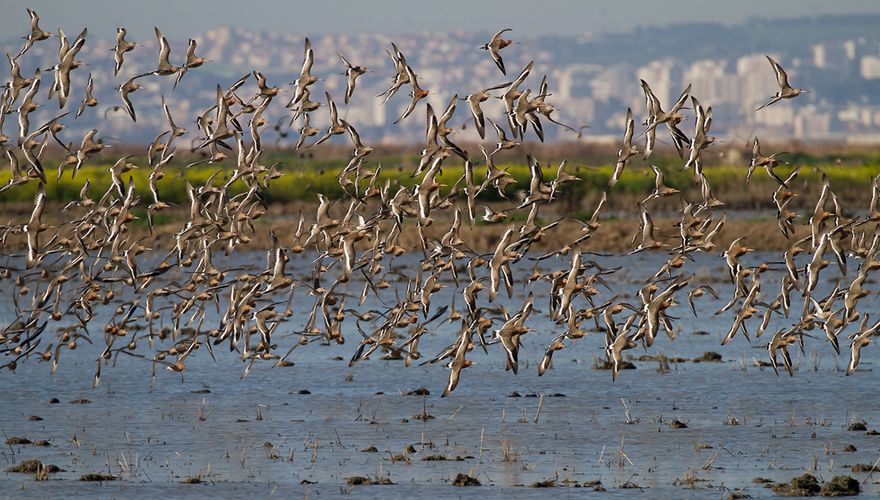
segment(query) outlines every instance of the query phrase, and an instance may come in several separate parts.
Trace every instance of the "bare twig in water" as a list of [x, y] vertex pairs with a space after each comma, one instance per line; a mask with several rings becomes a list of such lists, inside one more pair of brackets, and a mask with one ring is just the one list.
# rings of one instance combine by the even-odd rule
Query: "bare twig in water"
[[534, 419], [534, 423], [537, 423], [539, 418], [540, 413], [542, 408], [544, 396], [543, 392], [539, 397], [539, 400], [536, 412]]
[[619, 459], [618, 464], [621, 468], [625, 467], [625, 462], [627, 462], [631, 465], [635, 465], [627, 456], [624, 451], [624, 433], [621, 433], [621, 442], [619, 452]]
[[639, 417], [633, 418], [630, 411], [628, 406], [623, 398], [620, 399], [624, 407], [625, 419], [624, 423], [628, 425], [635, 424], [639, 422]]
[[721, 450], [721, 448], [720, 448], [715, 451], [712, 457], [711, 457], [703, 464], [702, 469], [704, 470], [708, 470], [712, 468], [715, 461]]
[[447, 419], [447, 421], [451, 421], [464, 407], [464, 405], [460, 405]]

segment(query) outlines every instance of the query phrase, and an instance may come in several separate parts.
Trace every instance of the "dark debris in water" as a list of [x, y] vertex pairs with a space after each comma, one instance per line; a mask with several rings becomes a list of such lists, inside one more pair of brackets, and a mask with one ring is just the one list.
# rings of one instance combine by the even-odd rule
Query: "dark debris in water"
[[27, 438], [19, 437], [10, 437], [5, 440], [5, 445], [25, 445], [30, 444], [33, 442]]
[[422, 413], [417, 414], [412, 417], [413, 419], [417, 420], [426, 421], [424, 422], [437, 418], [432, 415], [431, 415], [426, 412], [422, 412]]
[[113, 481], [118, 480], [118, 477], [110, 474], [94, 473], [91, 473], [83, 475], [79, 478], [79, 481], [94, 482]]
[[383, 478], [375, 479], [369, 477], [363, 476], [351, 476], [346, 479], [346, 483], [349, 485], [389, 485], [394, 484], [391, 480], [387, 478]]
[[674, 419], [669, 425], [670, 430], [671, 429], [684, 429], [688, 428], [688, 425], [680, 420]]
[[41, 470], [50, 473], [54, 473], [62, 470], [54, 464], [43, 464], [38, 460], [30, 459], [20, 462], [18, 465], [7, 468], [5, 472], [35, 474]]
[[413, 390], [408, 391], [405, 396], [425, 396], [430, 395], [430, 391], [426, 388], [425, 387], [421, 387]]
[[70, 401], [70, 404], [91, 404], [92, 402], [91, 400], [85, 399], [75, 399]]

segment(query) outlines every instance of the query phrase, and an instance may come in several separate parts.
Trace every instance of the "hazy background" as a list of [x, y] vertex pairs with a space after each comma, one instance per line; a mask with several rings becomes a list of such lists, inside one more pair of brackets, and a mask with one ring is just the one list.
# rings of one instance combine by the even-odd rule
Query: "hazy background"
[[3, 35], [22, 32], [22, 23], [27, 23], [26, 6], [38, 10], [45, 26], [59, 26], [70, 32], [86, 25], [95, 30], [111, 29], [124, 25], [135, 38], [148, 35], [155, 24], [170, 34], [197, 32], [224, 25], [284, 33], [384, 33], [391, 34], [457, 30], [484, 31], [496, 26], [510, 27], [521, 33], [536, 35], [548, 34], [577, 35], [592, 32], [627, 31], [635, 27], [702, 21], [735, 24], [751, 18], [798, 17], [828, 14], [880, 13], [880, 2], [873, 0], [783, 0], [779, 1], [753, 0], [721, 1], [690, 0], [646, 1], [564, 0], [536, 2], [532, 0], [449, 0], [433, 2], [402, 0], [358, 1], [336, 0], [311, 1], [263, 0], [257, 1], [223, 0], [201, 1], [177, 0], [125, 1], [117, 0], [86, 0], [70, 1], [42, 0], [20, 1], [2, 0], [0, 4], [0, 29]]
[[[56, 35], [60, 27], [70, 39], [88, 26], [87, 42], [79, 57], [85, 64], [71, 74], [74, 106], [79, 103], [88, 74], [93, 74], [98, 105], [68, 125], [64, 140], [76, 143], [92, 127], [112, 135], [111, 140], [139, 143], [152, 140], [165, 124], [160, 104], [163, 94], [182, 123], [188, 123], [213, 104], [215, 85], [227, 86], [253, 70], [263, 71], [286, 102], [302, 63], [304, 37], [309, 36], [315, 50], [313, 98], [322, 101], [325, 90], [340, 104], [346, 83], [336, 51], [373, 70], [361, 77], [350, 105], [340, 106], [340, 115], [356, 125], [363, 138], [377, 143], [414, 143], [423, 140], [424, 121], [415, 118], [393, 125], [409, 103], [405, 90], [386, 103], [376, 97], [386, 89], [395, 73], [385, 52], [394, 40], [430, 94], [426, 100], [437, 109], [478, 89], [501, 84], [532, 60], [535, 67], [524, 88], [535, 88], [546, 74], [557, 119], [576, 129], [589, 125], [581, 137], [553, 124], [545, 129], [547, 142], [580, 140], [609, 142], [619, 140], [627, 107], [643, 121], [644, 99], [638, 80], [645, 79], [665, 106], [674, 101], [686, 85], [693, 84], [692, 94], [714, 110], [713, 134], [742, 144], [755, 134], [780, 139], [880, 142], [880, 0], [806, 0], [709, 2], [700, 0], [642, 1], [565, 0], [541, 2], [520, 0], [376, 1], [215, 1], [158, 0], [0, 1], [0, 52], [16, 55], [29, 28], [27, 5], [39, 12], [42, 28]], [[144, 89], [132, 95], [139, 119], [134, 124], [122, 108], [116, 88], [129, 77], [154, 70], [157, 62], [156, 25], [171, 42], [171, 64], [182, 64], [189, 37], [198, 41], [197, 54], [212, 61], [189, 73], [176, 89], [171, 78], [144, 78]], [[793, 85], [812, 90], [808, 95], [755, 112], [778, 88], [765, 54], [772, 55], [787, 69]], [[288, 125], [292, 114], [279, 103], [264, 114], [276, 128], [266, 132], [269, 142], [281, 146], [296, 144], [301, 124]], [[58, 37], [38, 43], [19, 61], [24, 75], [58, 62]], [[518, 42], [502, 51], [509, 75], [503, 76], [480, 46], [500, 28], [513, 28], [506, 36]], [[120, 74], [114, 77], [112, 51], [117, 26], [127, 27], [129, 41], [137, 42]], [[461, 141], [480, 141], [466, 108], [460, 107], [452, 122]], [[496, 121], [504, 122], [502, 102], [491, 98], [482, 109]], [[312, 127], [328, 126], [326, 105], [310, 115]], [[37, 109], [34, 120], [48, 120], [59, 110], [52, 104]], [[346, 143], [347, 137], [335, 137], [332, 142]]]

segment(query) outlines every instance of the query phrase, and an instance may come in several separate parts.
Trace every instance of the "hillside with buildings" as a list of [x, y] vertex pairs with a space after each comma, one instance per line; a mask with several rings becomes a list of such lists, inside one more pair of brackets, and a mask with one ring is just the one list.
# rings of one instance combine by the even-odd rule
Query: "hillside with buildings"
[[[548, 75], [551, 95], [546, 99], [558, 108], [558, 119], [576, 129], [589, 124], [583, 139], [603, 140], [619, 136], [627, 106], [642, 114], [645, 105], [638, 79], [644, 79], [667, 107], [688, 83], [693, 85], [692, 94], [714, 109], [713, 133], [728, 140], [743, 140], [756, 133], [781, 139], [872, 141], [880, 136], [880, 16], [845, 17], [841, 16], [766, 22], [756, 21], [734, 26], [699, 24], [640, 29], [627, 33], [587, 34], [577, 37], [549, 36], [531, 37], [509, 34], [518, 42], [503, 51], [508, 73], [504, 78], [480, 46], [492, 33], [427, 33], [393, 37], [426, 89], [440, 89], [427, 98], [436, 107], [444, 107], [456, 90], [458, 97], [513, 79], [530, 58], [536, 62], [525, 88], [537, 88], [543, 74]], [[270, 84], [282, 87], [284, 102], [293, 94], [291, 84], [302, 63], [304, 33], [264, 33], [220, 26], [198, 36], [198, 54], [213, 61], [187, 74], [177, 89], [171, 89], [172, 79], [144, 79], [144, 91], [131, 94], [139, 119], [133, 127], [116, 90], [107, 83], [94, 89], [99, 102], [61, 134], [71, 140], [93, 127], [100, 128], [110, 139], [122, 142], [149, 142], [164, 120], [159, 102], [163, 93], [176, 116], [193, 116], [212, 106], [216, 83], [226, 86], [256, 68], [268, 76]], [[385, 105], [378, 96], [390, 83], [394, 72], [386, 51], [392, 39], [386, 35], [309, 34], [316, 56], [313, 72], [321, 78], [311, 99], [323, 101], [324, 89], [333, 96], [345, 118], [358, 125], [362, 136], [376, 142], [402, 143], [422, 141], [423, 119], [411, 118], [398, 127], [391, 124], [409, 103], [403, 90]], [[128, 37], [140, 45], [127, 56], [121, 75], [114, 79], [112, 61], [113, 33], [91, 32], [79, 57], [87, 64], [73, 72], [73, 99], [81, 99], [89, 72], [96, 82], [124, 82], [128, 77], [154, 69], [157, 58], [156, 39]], [[777, 90], [774, 75], [764, 55], [773, 55], [786, 68], [793, 84], [813, 91], [794, 102], [783, 102], [755, 114], [754, 110]], [[25, 77], [37, 67], [45, 69], [57, 62], [57, 41], [54, 37], [31, 50], [19, 61]], [[372, 70], [361, 78], [350, 105], [344, 106], [345, 77], [337, 51], [353, 62]], [[477, 139], [466, 106], [460, 106], [452, 123], [465, 128], [457, 133], [461, 141]], [[186, 38], [165, 32], [172, 44], [171, 60], [180, 62], [186, 51]], [[284, 132], [292, 115], [281, 106], [274, 106], [268, 118]], [[575, 140], [574, 134], [557, 127], [547, 127], [548, 140]], [[484, 105], [487, 115], [502, 120], [502, 102], [492, 99]], [[280, 144], [296, 143], [297, 122], [285, 140], [272, 130], [266, 135]], [[46, 120], [54, 116], [54, 104], [39, 108], [36, 120]], [[18, 53], [19, 38], [8, 38], [3, 45], [5, 52]], [[314, 112], [312, 127], [326, 125], [326, 111]]]

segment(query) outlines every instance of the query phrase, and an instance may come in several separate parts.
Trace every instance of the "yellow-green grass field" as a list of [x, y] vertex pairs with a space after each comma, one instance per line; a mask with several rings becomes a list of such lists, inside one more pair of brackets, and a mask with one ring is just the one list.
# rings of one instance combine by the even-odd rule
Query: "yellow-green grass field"
[[[607, 187], [614, 167], [610, 164], [591, 165], [569, 160], [566, 170], [582, 180], [565, 186], [562, 196], [573, 208], [580, 207], [579, 200], [592, 198], [606, 190], [619, 207], [632, 203], [650, 193], [654, 185], [654, 175], [641, 160], [629, 165], [616, 186]], [[866, 202], [870, 197], [871, 179], [880, 172], [880, 159], [826, 163], [810, 162], [800, 163], [800, 174], [790, 188], [799, 194], [805, 207], [816, 197], [822, 172], [826, 174], [835, 192], [845, 204]], [[302, 161], [281, 162], [280, 169], [284, 175], [271, 181], [267, 190], [261, 194], [266, 202], [277, 203], [315, 200], [319, 192], [332, 199], [345, 196], [336, 178], [345, 164], [345, 160], [321, 161], [319, 165]], [[747, 171], [746, 165], [716, 165], [706, 167], [705, 172], [715, 195], [733, 209], [750, 209], [766, 206], [777, 183], [761, 169], [756, 170], [749, 184], [745, 182]], [[109, 168], [113, 164], [101, 159], [82, 167], [74, 179], [69, 167], [60, 180], [47, 164], [48, 181], [45, 189], [50, 202], [64, 203], [77, 199], [84, 182], [90, 180], [89, 197], [96, 198], [107, 190], [111, 182]], [[222, 184], [232, 173], [232, 165], [202, 165], [186, 168], [184, 162], [165, 166], [166, 175], [158, 184], [159, 199], [177, 204], [186, 202], [185, 182], [198, 186], [216, 173], [214, 185]], [[688, 200], [698, 200], [700, 196], [699, 186], [693, 183], [693, 174], [661, 158], [656, 163], [665, 173], [667, 185], [680, 189]], [[380, 175], [379, 185], [383, 186], [388, 179], [393, 186], [412, 186], [421, 180], [411, 176], [412, 169], [407, 160], [386, 162]], [[529, 171], [527, 164], [498, 162], [497, 166], [507, 170], [517, 181], [517, 185], [508, 189], [507, 196], [516, 197], [516, 191], [528, 189]], [[0, 192], [0, 202], [30, 202], [36, 190], [37, 181]], [[445, 185], [444, 194], [460, 180], [464, 170], [461, 161], [449, 159], [437, 179]], [[142, 165], [125, 174], [125, 180], [131, 177], [141, 198], [149, 197], [148, 182], [150, 167]], [[555, 178], [557, 163], [543, 165], [545, 181]], [[794, 165], [782, 165], [775, 170], [784, 179], [794, 169]], [[475, 182], [481, 182], [486, 174], [485, 165], [475, 166]], [[483, 199], [489, 201], [500, 199], [497, 192], [491, 189], [484, 192]], [[245, 189], [243, 182], [237, 182], [230, 188], [233, 195]], [[0, 174], [0, 183], [6, 184], [11, 175], [7, 170]]]

